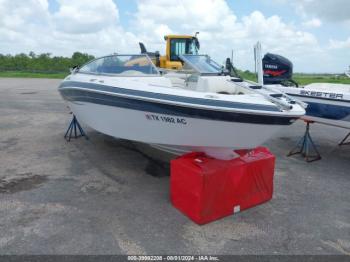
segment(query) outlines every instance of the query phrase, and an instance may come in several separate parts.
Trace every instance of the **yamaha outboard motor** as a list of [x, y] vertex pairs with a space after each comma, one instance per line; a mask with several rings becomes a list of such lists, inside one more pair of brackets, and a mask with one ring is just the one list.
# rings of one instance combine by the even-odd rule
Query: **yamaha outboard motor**
[[284, 57], [276, 54], [266, 53], [262, 60], [263, 65], [263, 76], [264, 84], [277, 84], [290, 85], [291, 82], [294, 86], [298, 84], [292, 80], [293, 70], [293, 65], [291, 61]]

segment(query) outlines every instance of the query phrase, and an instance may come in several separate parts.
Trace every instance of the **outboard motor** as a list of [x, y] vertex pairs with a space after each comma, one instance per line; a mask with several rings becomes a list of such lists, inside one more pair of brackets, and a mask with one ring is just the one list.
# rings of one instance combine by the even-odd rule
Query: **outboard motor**
[[263, 74], [263, 78], [264, 84], [280, 84], [293, 83], [293, 85], [297, 85], [297, 83], [292, 80], [293, 70], [293, 65], [291, 61], [284, 57], [276, 54], [266, 53], [262, 60]]

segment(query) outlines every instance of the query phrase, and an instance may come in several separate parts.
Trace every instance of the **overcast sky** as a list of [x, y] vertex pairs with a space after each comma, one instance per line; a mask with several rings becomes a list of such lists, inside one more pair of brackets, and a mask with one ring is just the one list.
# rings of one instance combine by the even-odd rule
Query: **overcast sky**
[[279, 53], [293, 61], [296, 72], [331, 72], [342, 73], [350, 64], [350, 0], [240, 0], [81, 0], [0, 0], [0, 53], [11, 54], [33, 51], [37, 53], [48, 52], [53, 54], [70, 56], [74, 51], [86, 52], [97, 56], [113, 53], [139, 53], [138, 42], [142, 40], [150, 51], [158, 50], [163, 54], [165, 49], [163, 36], [170, 33], [191, 34], [200, 31], [201, 53], [207, 53], [219, 62], [223, 62], [226, 57], [231, 56], [231, 50], [234, 50], [234, 63], [239, 68], [253, 70], [253, 45], [258, 41], [262, 42], [263, 52]]

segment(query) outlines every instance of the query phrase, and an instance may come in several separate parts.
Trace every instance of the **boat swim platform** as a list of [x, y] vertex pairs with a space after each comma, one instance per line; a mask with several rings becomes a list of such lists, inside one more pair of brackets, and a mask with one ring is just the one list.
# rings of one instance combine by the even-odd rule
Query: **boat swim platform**
[[166, 162], [169, 156], [145, 145], [117, 139], [100, 134], [80, 123], [83, 129], [89, 135], [89, 140], [81, 138], [66, 142], [63, 137], [72, 117], [58, 93], [57, 88], [61, 80], [43, 79], [0, 78], [0, 221], [1, 227], [0, 254], [167, 254], [171, 253], [184, 254], [200, 253], [223, 254], [350, 254], [349, 231], [350, 226], [348, 210], [350, 199], [350, 147], [336, 145], [348, 133], [343, 129], [316, 124], [311, 125], [311, 136], [322, 155], [322, 160], [308, 164], [299, 156], [287, 157], [286, 153], [297, 143], [305, 131], [305, 123], [300, 121], [285, 129], [264, 144], [276, 157], [276, 162], [273, 199], [267, 203], [201, 227], [194, 224], [171, 206], [169, 199], [169, 176], [157, 177], [148, 175], [146, 171], [149, 162], [156, 158]]

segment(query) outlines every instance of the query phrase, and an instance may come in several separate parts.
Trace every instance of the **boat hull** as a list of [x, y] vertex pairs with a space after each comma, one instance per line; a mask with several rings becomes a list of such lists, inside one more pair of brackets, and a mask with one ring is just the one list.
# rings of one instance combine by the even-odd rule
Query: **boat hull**
[[275, 124], [249, 123], [233, 122], [212, 120], [155, 113], [92, 103], [88, 102], [76, 102], [68, 101], [69, 106], [79, 120], [97, 131], [114, 137], [152, 144], [162, 145], [168, 148], [174, 146], [185, 151], [200, 150], [204, 151], [219, 158], [226, 159], [233, 158], [232, 149], [245, 149], [254, 148], [262, 144], [281, 128], [287, 124]]
[[332, 84], [312, 84], [303, 88], [287, 87], [277, 85], [273, 85], [273, 87], [287, 94], [308, 104], [306, 111], [306, 115], [301, 118], [324, 124], [350, 129], [350, 85]]
[[350, 129], [350, 102], [325, 101], [324, 100], [308, 98], [309, 97], [305, 97], [301, 100], [309, 105], [306, 110], [306, 115], [301, 118], [304, 119], [309, 120], [323, 124], [330, 125]]

